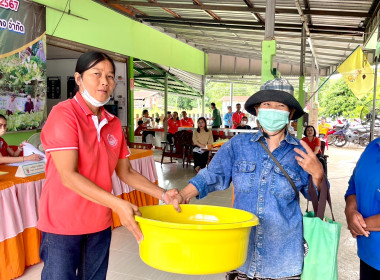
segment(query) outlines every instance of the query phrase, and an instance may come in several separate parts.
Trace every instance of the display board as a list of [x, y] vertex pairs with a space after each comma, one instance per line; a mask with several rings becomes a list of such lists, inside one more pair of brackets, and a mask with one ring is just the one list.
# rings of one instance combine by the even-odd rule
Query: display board
[[46, 118], [46, 90], [47, 86], [46, 77], [46, 10], [44, 6], [22, 0], [5, 0], [0, 2], [0, 109], [0, 113], [8, 118], [8, 131], [16, 131], [40, 128]]

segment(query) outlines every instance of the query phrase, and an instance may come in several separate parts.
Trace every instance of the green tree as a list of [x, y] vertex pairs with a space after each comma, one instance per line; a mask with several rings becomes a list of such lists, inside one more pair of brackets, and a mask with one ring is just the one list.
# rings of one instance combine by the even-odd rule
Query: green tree
[[319, 105], [319, 116], [334, 117], [338, 117], [342, 116], [348, 118], [356, 118], [360, 117], [360, 113], [363, 106], [370, 97], [370, 93], [366, 98], [359, 99], [354, 95], [347, 85], [344, 80], [340, 78], [328, 81], [322, 88], [319, 93], [318, 97]]

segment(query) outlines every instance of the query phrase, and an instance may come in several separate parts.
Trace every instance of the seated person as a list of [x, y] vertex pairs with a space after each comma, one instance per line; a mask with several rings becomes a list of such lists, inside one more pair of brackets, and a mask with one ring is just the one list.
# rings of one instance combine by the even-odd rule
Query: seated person
[[203, 116], [198, 119], [198, 128], [193, 132], [193, 136], [192, 140], [195, 147], [193, 151], [194, 163], [194, 168], [196, 172], [199, 172], [199, 170], [206, 167], [209, 155], [209, 151], [203, 151], [199, 148], [205, 148], [208, 144], [213, 144], [213, 135], [211, 130], [207, 129], [207, 125], [206, 120]]
[[314, 127], [312, 126], [307, 126], [304, 131], [305, 138], [304, 136], [302, 139], [313, 151], [313, 152], [317, 157], [322, 164], [325, 172], [326, 174], [326, 163], [322, 155], [321, 148], [320, 150], [321, 144], [321, 140], [317, 137], [316, 136], [316, 131]]
[[249, 119], [245, 116], [243, 117], [242, 117], [240, 125], [235, 128], [238, 129], [251, 129], [251, 128], [248, 124], [247, 126], [248, 120]]
[[327, 118], [323, 117], [321, 118], [321, 122], [318, 127], [318, 132], [320, 137], [325, 137], [323, 136], [327, 135], [328, 131], [331, 129], [332, 129], [330, 125], [326, 123], [326, 119]]
[[21, 162], [28, 161], [39, 161], [43, 159], [43, 157], [37, 154], [33, 154], [28, 156], [20, 156], [21, 153], [23, 149], [23, 143], [20, 144], [17, 150], [18, 151], [15, 151], [9, 147], [5, 140], [1, 137], [2, 136], [6, 133], [7, 121], [7, 120], [4, 116], [0, 114], [0, 151], [1, 151], [0, 156], [0, 164], [5, 164]]
[[178, 129], [180, 126], [180, 121], [178, 117], [178, 113], [175, 111], [174, 113], [173, 111], [173, 116], [172, 118], [168, 120], [168, 127], [167, 142], [168, 140], [169, 144], [173, 144], [174, 142], [173, 137], [174, 139], [174, 135], [178, 130]]
[[135, 129], [134, 134], [136, 136], [143, 136], [143, 129], [147, 128], [146, 127], [143, 123], [142, 119], [141, 121], [140, 119], [138, 122], [138, 127]]
[[187, 118], [187, 113], [186, 111], [182, 111], [182, 113], [181, 113], [183, 118], [180, 121], [181, 127], [194, 127], [194, 123], [192, 119], [188, 117]]
[[[144, 129], [151, 126], [152, 122], [152, 120], [149, 116], [149, 113], [147, 109], [144, 109], [142, 113], [143, 116], [139, 119], [143, 121]], [[146, 143], [146, 138], [148, 135], [152, 135], [153, 138], [155, 136], [155, 132], [153, 131], [146, 131], [146, 130], [142, 132], [142, 142], [145, 143]], [[148, 143], [151, 144], [153, 143]]]

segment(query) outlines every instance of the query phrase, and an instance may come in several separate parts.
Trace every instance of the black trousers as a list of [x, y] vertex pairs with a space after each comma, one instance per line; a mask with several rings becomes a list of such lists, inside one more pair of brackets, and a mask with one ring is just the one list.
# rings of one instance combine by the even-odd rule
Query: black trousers
[[153, 131], [143, 131], [142, 134], [142, 142], [145, 143], [146, 141], [146, 136], [150, 134], [154, 136], [155, 136], [155, 132]]
[[168, 133], [167, 136], [167, 140], [169, 144], [173, 144], [174, 140], [173, 141], [174, 135], [175, 134]]
[[201, 168], [201, 169], [206, 167], [208, 159], [209, 153], [208, 151], [201, 154], [197, 153], [198, 152], [193, 152], [194, 162], [194, 168], [198, 166]]
[[361, 260], [360, 261], [360, 280], [380, 280], [380, 271], [372, 267]]
[[220, 128], [220, 124], [219, 126], [212, 126], [212, 128]]

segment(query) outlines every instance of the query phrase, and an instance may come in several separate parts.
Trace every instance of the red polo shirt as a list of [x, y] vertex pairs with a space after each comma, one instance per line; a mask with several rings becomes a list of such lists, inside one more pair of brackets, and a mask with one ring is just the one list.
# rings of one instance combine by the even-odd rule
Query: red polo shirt
[[127, 158], [130, 154], [123, 134], [120, 120], [108, 112], [102, 107], [101, 121], [92, 113], [78, 92], [75, 97], [60, 103], [53, 108], [41, 132], [41, 140], [47, 156], [46, 173], [46, 180], [42, 192], [39, 204], [39, 218], [37, 226], [41, 231], [58, 234], [73, 235], [92, 233], [102, 231], [111, 225], [112, 218], [110, 209], [88, 200], [63, 185], [50, 153], [55, 151], [66, 150], [78, 150], [78, 172], [106, 191], [112, 192], [111, 177], [119, 159]]
[[3, 157], [4, 156], [9, 156], [8, 154], [7, 147], [8, 149], [8, 145], [7, 143], [4, 139], [0, 137], [0, 151]]
[[187, 119], [181, 119], [180, 122], [180, 126], [183, 127], [194, 127], [194, 123], [192, 119], [188, 117]]
[[233, 127], [231, 128], [236, 129], [236, 127], [240, 125], [241, 121], [241, 120], [245, 115], [244, 113], [240, 112], [241, 113], [236, 112], [234, 113], [233, 113], [232, 117], [232, 121], [237, 123], [238, 125], [233, 124]]
[[178, 130], [178, 129], [181, 125], [181, 123], [179, 119], [176, 120], [178, 121], [174, 121], [172, 117], [171, 119], [168, 120], [168, 133], [175, 134]]

